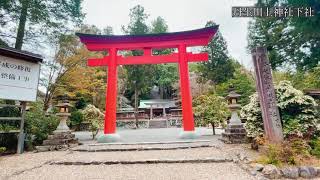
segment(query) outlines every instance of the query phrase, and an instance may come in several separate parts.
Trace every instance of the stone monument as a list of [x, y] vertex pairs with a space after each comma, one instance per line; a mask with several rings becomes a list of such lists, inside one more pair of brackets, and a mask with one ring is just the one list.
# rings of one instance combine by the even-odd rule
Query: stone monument
[[231, 144], [242, 143], [246, 143], [247, 139], [246, 136], [246, 132], [244, 127], [238, 115], [238, 111], [241, 107], [240, 104], [237, 103], [238, 100], [241, 95], [237, 94], [234, 89], [235, 88], [230, 88], [230, 91], [226, 98], [228, 101], [228, 106], [231, 112], [231, 117], [226, 129], [225, 128], [225, 133], [222, 133], [222, 138], [221, 140], [226, 143]]
[[37, 150], [41, 151], [54, 150], [64, 149], [70, 147], [72, 147], [78, 145], [78, 140], [76, 139], [74, 134], [72, 134], [68, 126], [67, 125], [67, 121], [70, 115], [71, 115], [69, 112], [69, 108], [72, 107], [67, 98], [67, 96], [62, 96], [61, 102], [60, 102], [55, 106], [59, 108], [59, 113], [55, 114], [60, 118], [60, 120], [59, 124], [53, 134], [49, 135], [47, 140], [44, 140], [42, 146], [36, 146]]
[[255, 71], [256, 83], [256, 87], [258, 92], [260, 104], [264, 126], [264, 131], [267, 139], [272, 142], [282, 142], [283, 138], [282, 126], [278, 108], [277, 107], [276, 97], [272, 79], [271, 67], [267, 56], [267, 52], [266, 48], [259, 47], [252, 50], [252, 55]]

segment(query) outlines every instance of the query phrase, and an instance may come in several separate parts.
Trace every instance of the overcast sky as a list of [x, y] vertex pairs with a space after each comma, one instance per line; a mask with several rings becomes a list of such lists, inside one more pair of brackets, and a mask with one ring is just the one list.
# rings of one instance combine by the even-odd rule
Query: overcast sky
[[85, 23], [88, 24], [95, 25], [100, 28], [103, 28], [107, 26], [112, 26], [115, 34], [124, 34], [121, 30], [121, 25], [127, 25], [129, 21], [129, 10], [136, 5], [141, 4], [149, 15], [148, 23], [149, 23], [158, 16], [164, 17], [169, 27], [170, 32], [190, 30], [204, 27], [207, 21], [212, 20], [220, 25], [220, 31], [226, 40], [227, 42], [230, 55], [248, 68], [252, 67], [251, 57], [247, 52], [246, 48], [247, 44], [247, 26], [250, 18], [231, 18], [231, 6], [246, 6], [253, 5], [254, 0], [84, 0], [83, 10], [86, 14]]

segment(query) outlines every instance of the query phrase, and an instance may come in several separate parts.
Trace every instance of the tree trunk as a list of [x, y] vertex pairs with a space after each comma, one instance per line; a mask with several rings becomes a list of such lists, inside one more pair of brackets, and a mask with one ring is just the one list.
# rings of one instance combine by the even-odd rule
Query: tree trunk
[[135, 88], [135, 92], [134, 97], [135, 101], [134, 99], [135, 103], [134, 101], [135, 114], [134, 112], [135, 118], [136, 128], [139, 128], [138, 121], [138, 91], [136, 85]]
[[160, 97], [160, 99], [164, 99], [164, 86], [163, 85], [159, 85]]
[[49, 101], [47, 99], [45, 100], [44, 101], [43, 111], [46, 112], [48, 110], [49, 106]]
[[215, 123], [211, 123], [213, 131], [213, 135], [217, 134], [215, 132]]
[[168, 93], [167, 88], [168, 90], [167, 86], [164, 85], [163, 88], [163, 98], [161, 99], [168, 99]]
[[27, 19], [29, 3], [29, 0], [23, 0], [22, 3], [21, 13], [19, 19], [19, 23], [17, 33], [16, 39], [15, 48], [21, 50], [22, 48], [24, 35], [25, 33], [25, 27]]
[[46, 112], [48, 110], [51, 99], [51, 93], [50, 95], [48, 91], [47, 91], [45, 96], [44, 101], [43, 111]]
[[46, 112], [48, 109], [50, 105], [50, 103], [52, 99], [53, 93], [55, 91], [55, 87], [57, 86], [53, 86], [52, 84], [47, 87], [45, 96], [44, 101], [43, 111]]

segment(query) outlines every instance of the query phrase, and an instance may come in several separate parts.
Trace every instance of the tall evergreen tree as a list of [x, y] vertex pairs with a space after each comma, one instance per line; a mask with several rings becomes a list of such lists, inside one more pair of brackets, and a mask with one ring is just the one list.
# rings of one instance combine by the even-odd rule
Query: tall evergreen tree
[[[214, 84], [218, 84], [228, 80], [229, 79], [233, 77], [233, 74], [235, 70], [231, 58], [229, 58], [228, 53], [226, 41], [224, 39], [221, 33], [218, 31], [214, 37], [209, 44], [205, 47], [205, 51], [208, 52], [209, 56], [209, 60], [210, 61], [201, 63], [199, 67], [199, 71], [202, 77], [207, 80], [211, 80]], [[212, 21], [208, 21], [210, 22], [207, 22], [206, 27], [217, 25]]]
[[[42, 35], [48, 35], [61, 34], [58, 32], [64, 32], [64, 30], [68, 29], [72, 23], [80, 23], [84, 15], [82, 14], [81, 10], [81, 6], [82, 0], [48, 0], [44, 1], [34, 0], [18, 0], [14, 1], [10, 0], [1, 0], [0, 5], [0, 26], [4, 28], [0, 30], [0, 36], [5, 37], [11, 37], [15, 39], [15, 49], [21, 49], [25, 39], [33, 39]], [[16, 35], [10, 34], [15, 31]], [[10, 30], [13, 26], [14, 30]], [[9, 31], [6, 29], [10, 29]]]
[[154, 33], [163, 33], [168, 32], [168, 25], [167, 25], [165, 20], [160, 16], [159, 16], [153, 21], [152, 22], [151, 32]]
[[[172, 94], [173, 85], [178, 79], [177, 68], [177, 64], [158, 64], [156, 65], [155, 78], [155, 83], [159, 88], [160, 98], [165, 99], [171, 98]], [[164, 33], [168, 32], [168, 26], [163, 18], [159, 16], [151, 23], [151, 33]], [[154, 54], [157, 55], [162, 55], [169, 54], [173, 52], [173, 49], [164, 49], [160, 50], [154, 50]]]
[[[128, 66], [124, 66], [127, 72], [129, 89], [132, 89], [134, 92], [133, 96], [134, 102], [135, 115], [136, 123], [136, 127], [138, 127], [138, 110], [139, 96], [144, 93], [149, 91], [154, 83], [154, 78], [153, 74], [155, 70], [155, 66], [149, 65], [132, 65]], [[130, 9], [130, 21], [127, 27], [123, 26], [122, 28], [125, 33], [131, 35], [137, 35], [146, 34], [150, 32], [146, 21], [149, 15], [145, 11], [141, 5], [138, 5]], [[135, 56], [139, 56], [144, 53], [140, 51], [135, 50], [131, 51], [131, 55]]]
[[255, 18], [251, 21], [249, 26], [248, 45], [249, 50], [257, 46], [263, 46], [267, 47], [271, 64], [273, 69], [286, 67], [290, 66], [290, 69], [301, 71], [309, 70], [317, 66], [320, 61], [320, 33], [319, 29], [320, 25], [320, 0], [288, 0], [286, 1], [274, 0], [265, 2], [258, 1], [257, 5], [262, 6], [277, 6], [279, 5], [293, 7], [313, 7], [315, 11], [313, 17], [297, 17], [275, 18]]

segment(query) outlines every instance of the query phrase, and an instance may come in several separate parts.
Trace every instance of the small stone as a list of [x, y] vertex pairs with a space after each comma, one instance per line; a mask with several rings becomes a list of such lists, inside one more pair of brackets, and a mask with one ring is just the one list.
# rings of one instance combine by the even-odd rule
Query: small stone
[[287, 178], [295, 179], [299, 177], [299, 169], [295, 167], [287, 167], [285, 168], [284, 168], [280, 170], [283, 176]]
[[56, 150], [56, 146], [50, 146], [49, 149], [49, 151], [53, 151]]
[[254, 176], [258, 175], [257, 174], [257, 171], [253, 170], [249, 172], [251, 173], [250, 174]]
[[68, 145], [58, 145], [57, 147], [56, 145], [56, 150], [60, 151], [64, 151], [68, 149]]
[[262, 171], [264, 167], [264, 165], [258, 163], [254, 163], [249, 166], [251, 166], [253, 170], [258, 171]]
[[320, 178], [320, 167], [316, 167], [315, 169], [317, 170], [317, 176], [319, 176]]
[[268, 180], [268, 178], [266, 178], [262, 176], [260, 178], [259, 176], [257, 180]]
[[299, 173], [301, 177], [306, 178], [310, 178], [315, 177], [316, 171], [315, 172], [315, 168], [312, 167], [302, 166], [299, 168]]
[[280, 172], [277, 168], [276, 166], [270, 164], [266, 165], [263, 169], [262, 172], [264, 176], [271, 179], [275, 179], [280, 177]]
[[239, 164], [240, 168], [242, 168], [244, 170], [249, 171], [250, 170], [248, 166], [245, 164], [241, 163]]
[[317, 175], [317, 169], [313, 167], [308, 167], [309, 171], [311, 175], [311, 177], [316, 177]]
[[239, 156], [240, 161], [243, 161], [247, 158], [242, 152]]
[[238, 158], [234, 158], [233, 161], [235, 163], [239, 163], [239, 159]]
[[69, 144], [70, 149], [71, 148], [73, 148], [79, 145], [77, 144]]
[[36, 146], [37, 153], [38, 152], [42, 152], [49, 151], [49, 148], [51, 147], [47, 146]]

